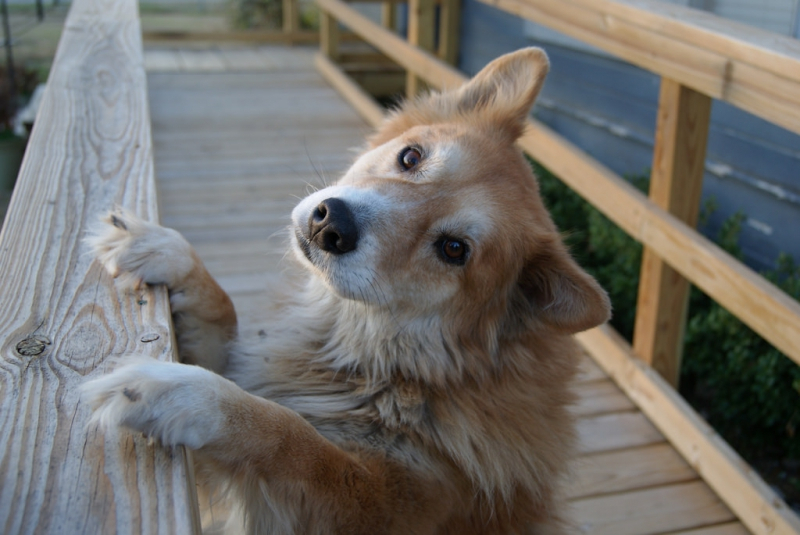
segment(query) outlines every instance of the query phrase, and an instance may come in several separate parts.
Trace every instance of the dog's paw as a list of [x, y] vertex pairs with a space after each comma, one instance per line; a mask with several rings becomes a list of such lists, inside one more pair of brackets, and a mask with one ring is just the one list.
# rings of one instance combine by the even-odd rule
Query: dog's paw
[[166, 363], [145, 357], [127, 357], [124, 364], [110, 374], [98, 379], [90, 381], [81, 386], [82, 398], [91, 404], [95, 411], [89, 424], [98, 424], [105, 429], [121, 426], [136, 430], [169, 446], [184, 445], [193, 449], [198, 449], [218, 438], [224, 423], [224, 418], [220, 409], [220, 399], [231, 387], [228, 381], [213, 373], [195, 366], [173, 363]]
[[195, 262], [191, 245], [175, 230], [144, 221], [127, 210], [118, 209], [107, 214], [87, 241], [92, 248], [97, 259], [103, 264], [107, 271], [123, 285], [138, 288], [142, 283], [153, 284], [165, 284], [171, 288], [177, 286], [191, 271]]

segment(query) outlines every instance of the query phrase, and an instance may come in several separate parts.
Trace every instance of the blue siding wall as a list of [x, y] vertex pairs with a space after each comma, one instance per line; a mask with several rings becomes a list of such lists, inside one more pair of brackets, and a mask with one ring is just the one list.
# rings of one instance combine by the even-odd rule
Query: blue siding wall
[[[544, 46], [551, 58], [551, 72], [534, 113], [541, 120], [622, 176], [648, 174], [651, 163], [660, 77], [609, 57], [546, 43], [538, 43], [526, 37], [523, 20], [473, 0], [463, 0], [460, 68], [472, 75], [498, 55], [526, 46], [535, 45]], [[788, 252], [800, 261], [800, 137], [722, 102], [714, 101], [703, 192], [705, 198], [713, 197], [719, 208], [702, 231], [715, 236], [722, 221], [739, 211], [748, 216], [742, 231], [742, 244], [747, 262], [757, 268], [772, 267], [780, 251]]]

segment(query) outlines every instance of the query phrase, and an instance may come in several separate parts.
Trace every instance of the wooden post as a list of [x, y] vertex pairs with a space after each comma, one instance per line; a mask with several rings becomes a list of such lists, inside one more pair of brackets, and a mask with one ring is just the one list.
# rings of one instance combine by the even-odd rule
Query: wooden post
[[150, 444], [143, 436], [114, 428], [104, 433], [88, 423], [92, 408], [80, 397], [79, 385], [112, 369], [114, 358], [133, 353], [169, 361], [175, 354], [167, 290], [148, 287], [139, 291], [123, 291], [92, 256], [84, 239], [103, 214], [119, 204], [152, 221], [158, 220], [147, 90], [136, 0], [73, 0], [59, 45], [0, 238], [0, 421], [0, 533], [163, 534], [198, 533], [200, 529], [191, 459], [182, 447], [172, 449]]
[[334, 18], [331, 14], [326, 11], [322, 10], [320, 22], [320, 39], [321, 53], [332, 61], [335, 62], [339, 60], [339, 51], [340, 33], [338, 20]]
[[444, 61], [452, 65], [456, 65], [458, 60], [459, 46], [460, 19], [461, 15], [461, 0], [442, 0], [440, 8], [438, 56]]
[[[663, 77], [660, 92], [655, 146], [650, 187], [650, 199], [692, 227], [696, 225], [700, 202], [711, 107], [711, 98]], [[677, 386], [679, 376], [689, 292], [689, 282], [663, 261], [650, 248], [645, 248], [642, 262], [633, 345], [636, 353], [662, 375], [672, 386]]]
[[282, 0], [282, 9], [283, 21], [282, 19], [283, 32], [288, 35], [293, 35], [299, 30], [299, 12], [297, 2], [297, 0]]
[[381, 3], [381, 22], [383, 27], [393, 31], [396, 29], [396, 4], [392, 1], [386, 1]]
[[[434, 51], [435, 41], [435, 0], [409, 0], [408, 5], [408, 42], [411, 44], [429, 52]], [[412, 98], [424, 89], [424, 82], [416, 76], [409, 72], [407, 75], [406, 86], [406, 94], [407, 98]]]

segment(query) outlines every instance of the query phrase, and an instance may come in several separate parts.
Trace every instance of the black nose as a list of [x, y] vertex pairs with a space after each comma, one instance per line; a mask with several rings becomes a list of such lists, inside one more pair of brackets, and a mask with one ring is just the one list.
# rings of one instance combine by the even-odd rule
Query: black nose
[[359, 236], [357, 226], [351, 210], [345, 202], [337, 198], [330, 198], [321, 202], [311, 213], [308, 224], [310, 240], [323, 250], [333, 254], [343, 254], [356, 249]]

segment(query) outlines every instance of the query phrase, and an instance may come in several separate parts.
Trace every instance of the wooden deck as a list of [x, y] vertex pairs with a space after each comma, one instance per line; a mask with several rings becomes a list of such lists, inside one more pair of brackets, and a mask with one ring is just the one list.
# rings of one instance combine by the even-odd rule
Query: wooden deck
[[[178, 229], [194, 244], [210, 270], [234, 299], [244, 336], [258, 336], [260, 312], [269, 280], [280, 271], [285, 242], [283, 234], [291, 208], [309, 187], [333, 181], [352, 159], [351, 147], [358, 146], [370, 128], [314, 70], [312, 49], [262, 47], [258, 48], [152, 49], [145, 51], [151, 111], [155, 160], [162, 224]], [[581, 533], [617, 535], [661, 533], [728, 535], [750, 533], [614, 383], [587, 357], [576, 387], [581, 403], [575, 408], [580, 416], [581, 455], [568, 490]]]

